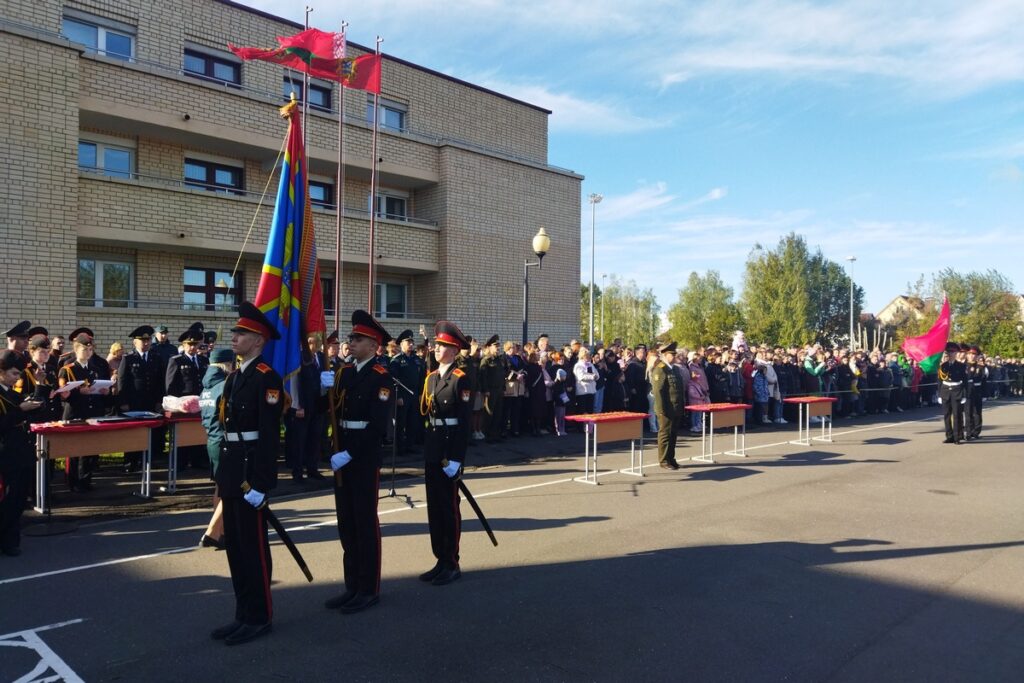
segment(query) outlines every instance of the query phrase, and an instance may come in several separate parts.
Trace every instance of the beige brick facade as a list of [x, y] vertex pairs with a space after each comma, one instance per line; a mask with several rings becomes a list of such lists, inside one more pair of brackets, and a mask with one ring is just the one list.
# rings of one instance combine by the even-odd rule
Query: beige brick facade
[[[0, 57], [9, 68], [0, 85], [0, 135], [10, 142], [0, 195], [0, 236], [7, 251], [7, 273], [0, 296], [0, 323], [26, 318], [64, 334], [78, 323], [96, 330], [101, 348], [141, 323], [164, 323], [176, 330], [199, 318], [211, 329], [225, 329], [232, 312], [183, 310], [185, 268], [203, 268], [232, 272], [238, 259], [244, 297], [255, 298], [277, 185], [275, 169], [286, 127], [276, 112], [283, 101], [283, 68], [264, 62], [243, 63], [241, 88], [200, 80], [182, 71], [185, 48], [230, 57], [225, 44], [271, 46], [275, 36], [297, 32], [298, 26], [221, 0], [89, 0], [0, 1]], [[443, 318], [455, 319], [469, 334], [518, 338], [521, 327], [523, 260], [533, 257], [529, 240], [544, 225], [554, 244], [542, 270], [531, 268], [530, 336], [543, 332], [566, 341], [578, 328], [580, 175], [547, 165], [547, 111], [397, 59], [384, 58], [382, 96], [405, 107], [405, 130], [381, 130], [378, 145], [380, 190], [404, 196], [408, 220], [378, 219], [373, 258], [378, 282], [405, 287], [407, 318], [385, 322], [394, 331]], [[343, 236], [342, 313], [367, 305], [371, 139], [366, 92], [345, 91], [345, 208]], [[132, 297], [126, 307], [76, 305], [80, 257], [131, 264]], [[60, 34], [63, 16], [96, 17], [96, 24], [134, 28], [134, 60], [116, 59], [72, 43]], [[307, 120], [310, 175], [334, 182], [337, 154], [337, 114], [312, 110]], [[243, 168], [243, 194], [211, 192], [183, 184], [186, 158]], [[132, 150], [132, 176], [119, 178], [79, 167], [78, 140]], [[333, 207], [313, 208], [322, 276], [333, 278], [336, 212]], [[331, 89], [335, 109], [340, 88]]]

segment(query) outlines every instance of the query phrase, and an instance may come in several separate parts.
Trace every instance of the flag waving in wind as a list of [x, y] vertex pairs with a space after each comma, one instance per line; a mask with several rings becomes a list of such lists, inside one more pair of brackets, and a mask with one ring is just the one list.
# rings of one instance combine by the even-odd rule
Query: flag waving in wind
[[294, 102], [281, 108], [282, 116], [289, 119], [289, 128], [275, 209], [255, 304], [267, 317], [281, 335], [281, 339], [267, 342], [262, 355], [285, 380], [299, 370], [307, 334], [326, 331], [326, 327], [308, 188], [308, 181], [299, 109]]
[[929, 331], [924, 335], [906, 339], [902, 346], [908, 357], [918, 362], [921, 369], [925, 374], [934, 372], [939, 366], [942, 354], [948, 341], [951, 323], [950, 310], [948, 299], [944, 297], [943, 304], [938, 318]]

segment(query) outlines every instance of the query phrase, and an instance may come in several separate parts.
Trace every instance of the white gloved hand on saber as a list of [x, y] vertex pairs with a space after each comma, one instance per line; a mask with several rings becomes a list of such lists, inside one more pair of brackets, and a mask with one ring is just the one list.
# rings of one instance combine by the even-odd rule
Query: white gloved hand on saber
[[333, 471], [337, 471], [349, 463], [352, 459], [351, 455], [346, 450], [334, 454], [330, 459], [330, 463]]
[[449, 478], [453, 478], [457, 475], [461, 465], [459, 461], [450, 460], [447, 466], [443, 467], [443, 471]]
[[263, 505], [266, 499], [266, 494], [260, 492], [255, 489], [251, 489], [243, 495], [244, 499], [253, 507], [258, 509]]
[[320, 372], [320, 380], [321, 394], [325, 393], [333, 387], [335, 376], [333, 372], [329, 371]]

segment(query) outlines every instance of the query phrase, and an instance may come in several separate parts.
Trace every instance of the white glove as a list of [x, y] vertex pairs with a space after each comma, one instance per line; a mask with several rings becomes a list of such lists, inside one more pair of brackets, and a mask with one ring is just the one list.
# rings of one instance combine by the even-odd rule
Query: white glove
[[335, 376], [333, 372], [329, 371], [320, 372], [320, 381], [321, 393], [324, 394], [333, 387]]
[[964, 398], [959, 402], [962, 404], [966, 404], [967, 400], [968, 399]]
[[332, 470], [337, 471], [349, 463], [352, 459], [351, 455], [346, 450], [334, 454], [330, 460]]
[[264, 503], [267, 495], [254, 489], [250, 489], [247, 493], [244, 494], [244, 498], [252, 507], [259, 509]]
[[449, 460], [448, 465], [443, 468], [444, 473], [450, 478], [454, 478], [458, 473], [461, 466], [460, 462], [452, 460]]
[[941, 405], [942, 403], [942, 399], [940, 396], [938, 399], [938, 404]]

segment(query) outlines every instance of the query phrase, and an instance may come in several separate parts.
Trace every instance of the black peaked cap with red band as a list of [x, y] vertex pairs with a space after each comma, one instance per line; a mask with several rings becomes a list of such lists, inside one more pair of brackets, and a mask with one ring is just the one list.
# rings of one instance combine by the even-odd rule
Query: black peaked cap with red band
[[353, 311], [351, 319], [352, 327], [351, 335], [363, 336], [373, 340], [379, 345], [383, 345], [392, 340], [391, 336], [383, 326], [382, 327], [367, 311], [360, 309]]
[[230, 330], [234, 332], [243, 332], [259, 334], [269, 339], [276, 340], [280, 339], [281, 335], [267, 318], [263, 312], [258, 309], [255, 305], [247, 301], [243, 301], [239, 306], [239, 320]]
[[436, 322], [434, 329], [435, 342], [452, 346], [461, 349], [469, 349], [470, 345], [469, 341], [462, 331], [455, 323], [444, 320]]
[[94, 338], [95, 336], [92, 330], [86, 327], [80, 327], [75, 329], [68, 335], [68, 339], [73, 340], [83, 334], [87, 335], [91, 338]]

